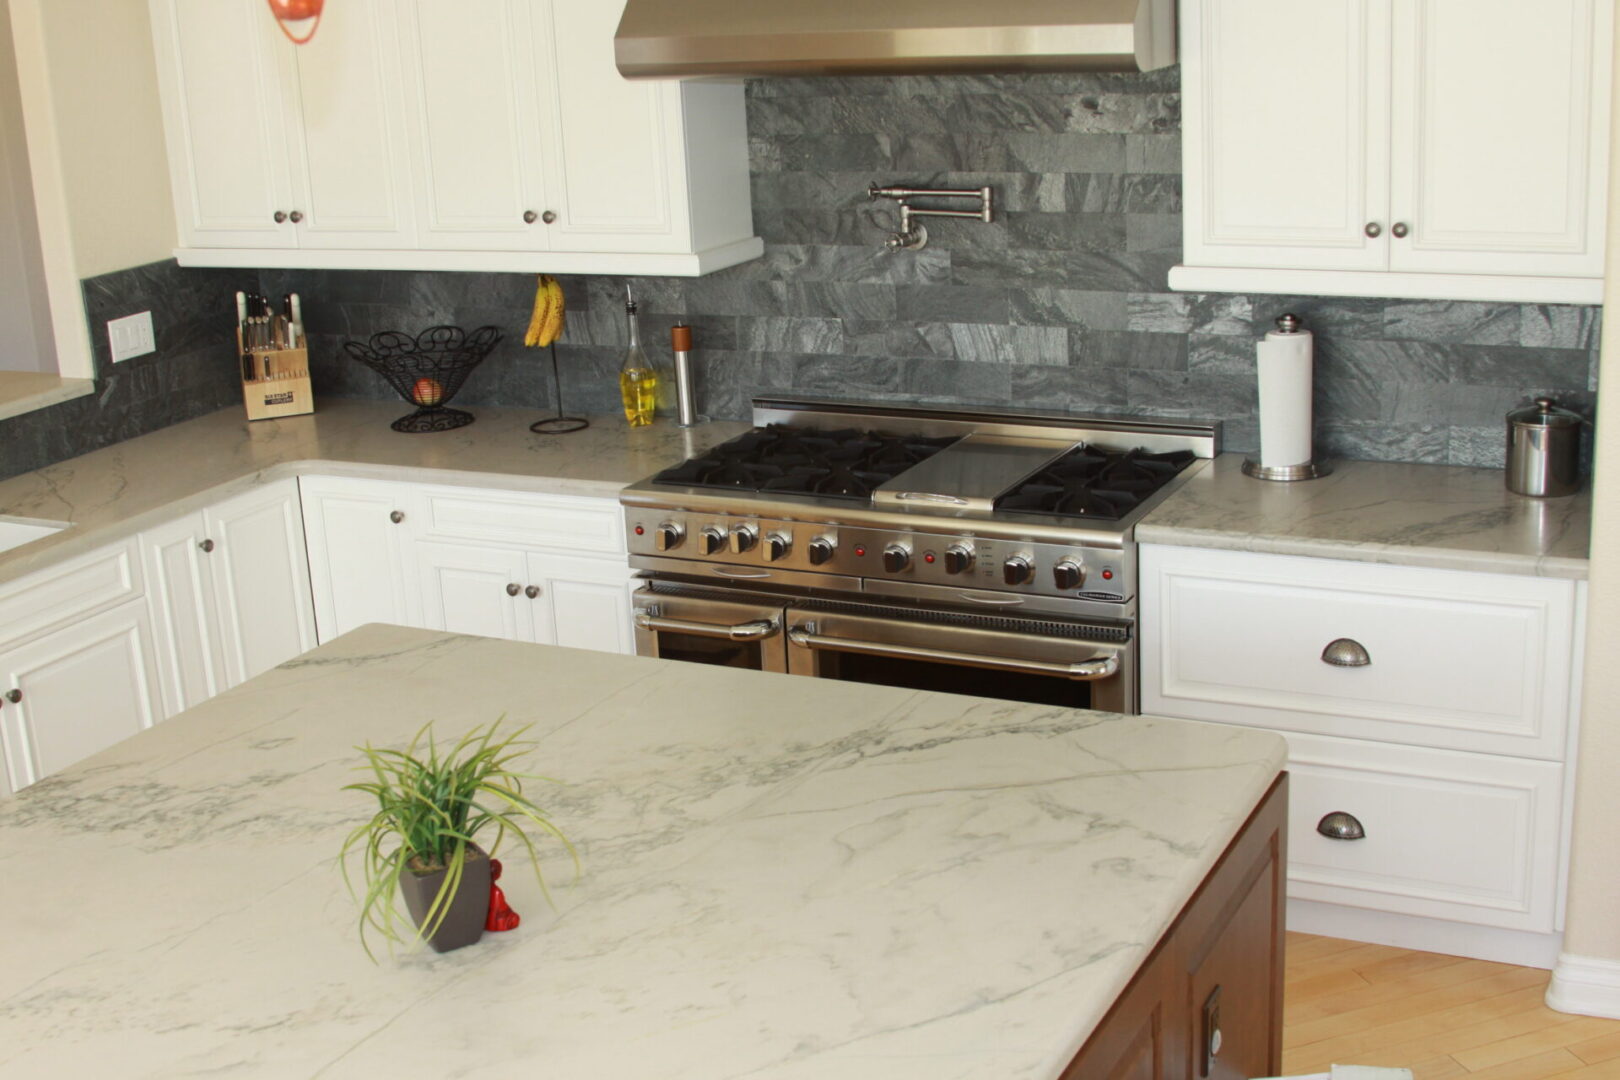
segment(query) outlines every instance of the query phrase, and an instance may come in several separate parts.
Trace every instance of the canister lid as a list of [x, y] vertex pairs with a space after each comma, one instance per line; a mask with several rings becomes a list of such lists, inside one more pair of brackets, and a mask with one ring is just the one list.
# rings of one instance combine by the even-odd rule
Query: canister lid
[[1569, 428], [1579, 426], [1584, 420], [1578, 413], [1559, 407], [1553, 399], [1543, 397], [1535, 399], [1533, 405], [1512, 411], [1507, 414], [1507, 420], [1514, 425], [1555, 428]]

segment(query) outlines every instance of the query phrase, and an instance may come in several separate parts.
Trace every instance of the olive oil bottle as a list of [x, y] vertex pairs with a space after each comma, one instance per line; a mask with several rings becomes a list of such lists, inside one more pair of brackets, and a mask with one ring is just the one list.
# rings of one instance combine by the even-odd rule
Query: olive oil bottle
[[626, 418], [631, 427], [647, 426], [652, 423], [656, 409], [658, 386], [659, 381], [657, 371], [641, 347], [637, 314], [637, 306], [627, 284], [627, 300], [626, 307], [629, 335], [629, 342], [619, 374], [620, 390]]

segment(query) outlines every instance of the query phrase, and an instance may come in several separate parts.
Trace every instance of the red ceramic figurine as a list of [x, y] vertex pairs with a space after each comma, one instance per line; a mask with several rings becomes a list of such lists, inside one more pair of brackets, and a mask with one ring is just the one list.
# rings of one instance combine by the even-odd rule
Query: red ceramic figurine
[[495, 883], [501, 875], [502, 865], [499, 860], [491, 859], [491, 888], [485, 930], [495, 932], [508, 931], [518, 927], [522, 917], [508, 905], [502, 889]]

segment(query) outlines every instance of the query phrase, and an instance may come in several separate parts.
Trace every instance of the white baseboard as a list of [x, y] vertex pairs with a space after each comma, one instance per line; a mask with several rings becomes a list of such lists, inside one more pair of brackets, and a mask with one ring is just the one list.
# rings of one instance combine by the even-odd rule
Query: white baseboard
[[[1287, 906], [1287, 930], [1545, 969], [1561, 962], [1562, 935], [1501, 929], [1439, 919], [1391, 913], [1291, 898]], [[1620, 978], [1620, 964], [1615, 969]]]
[[1620, 961], [1560, 953], [1545, 998], [1548, 1007], [1562, 1012], [1620, 1019]]

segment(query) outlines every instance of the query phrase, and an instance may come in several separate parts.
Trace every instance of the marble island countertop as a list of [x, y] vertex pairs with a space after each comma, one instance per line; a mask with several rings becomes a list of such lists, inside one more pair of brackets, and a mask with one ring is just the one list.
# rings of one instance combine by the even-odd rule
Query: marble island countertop
[[1439, 568], [1579, 579], [1587, 578], [1592, 499], [1590, 488], [1570, 497], [1534, 499], [1507, 492], [1502, 470], [1358, 461], [1335, 461], [1329, 476], [1305, 482], [1262, 482], [1241, 474], [1243, 455], [1227, 453], [1192, 478], [1136, 527], [1138, 542], [1343, 559]]
[[[11, 1076], [515, 1077], [819, 1080], [1052, 1080], [1068, 1062], [1280, 771], [1286, 748], [1276, 735], [1215, 725], [1078, 711], [371, 626], [284, 665], [0, 803], [0, 861], [11, 886], [0, 892], [7, 945], [0, 971], [0, 1074]], [[523, 926], [448, 955], [419, 952], [371, 964], [355, 940], [355, 909], [333, 860], [348, 829], [370, 812], [363, 796], [339, 789], [354, 778], [357, 742], [400, 744], [428, 717], [450, 735], [500, 715], [535, 726], [537, 769], [564, 781], [539, 793], [582, 852], [584, 876], [567, 886], [567, 860], [553, 848], [547, 867], [557, 891], [552, 911], [515, 855], [502, 882]]]
[[313, 415], [249, 423], [239, 408], [230, 408], [0, 482], [0, 518], [17, 517], [68, 523], [69, 528], [51, 537], [0, 554], [0, 582], [113, 541], [258, 484], [309, 473], [379, 479], [430, 481], [560, 494], [615, 496], [620, 488], [749, 428], [747, 424], [717, 421], [686, 430], [668, 422], [631, 430], [621, 416], [592, 417], [589, 429], [567, 435], [536, 435], [527, 427], [544, 414], [534, 410], [478, 407], [474, 424], [444, 434], [400, 434], [389, 429], [390, 422], [409, 410], [400, 401], [320, 400]]

